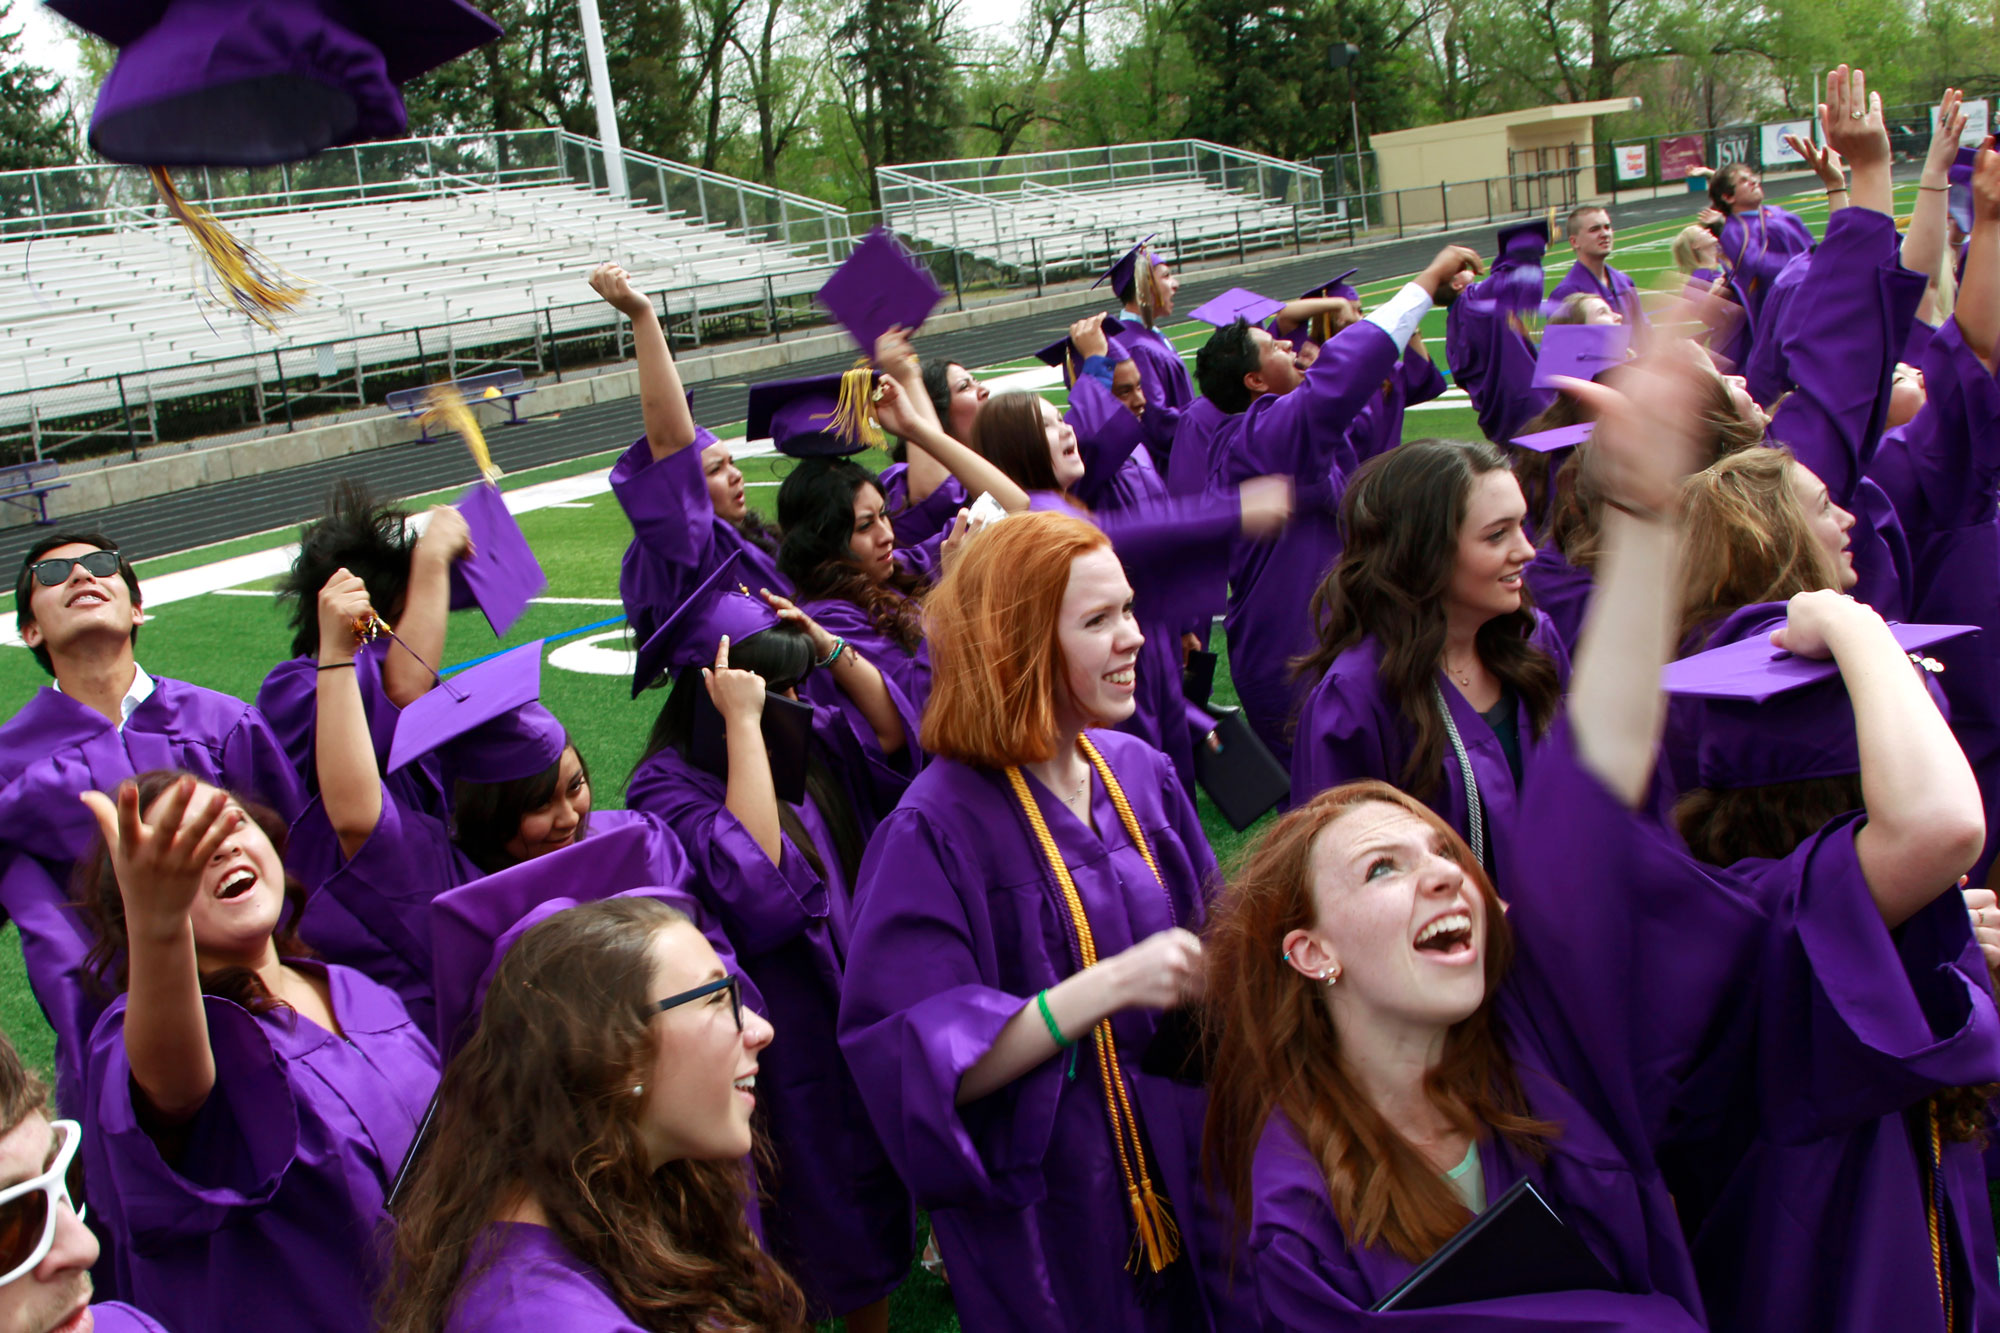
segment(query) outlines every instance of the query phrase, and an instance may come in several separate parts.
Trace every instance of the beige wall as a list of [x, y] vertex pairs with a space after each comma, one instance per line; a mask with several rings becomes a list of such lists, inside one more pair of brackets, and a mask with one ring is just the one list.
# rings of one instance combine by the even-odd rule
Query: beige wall
[[1592, 117], [1633, 109], [1629, 100], [1615, 100], [1546, 107], [1370, 135], [1384, 189], [1436, 189], [1440, 182], [1460, 183], [1509, 175], [1509, 150], [1580, 145], [1588, 161]]

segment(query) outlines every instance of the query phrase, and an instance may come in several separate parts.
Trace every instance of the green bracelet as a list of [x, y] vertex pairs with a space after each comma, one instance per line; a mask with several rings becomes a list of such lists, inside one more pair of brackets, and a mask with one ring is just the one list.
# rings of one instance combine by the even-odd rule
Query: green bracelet
[[1074, 1041], [1065, 1037], [1054, 1019], [1046, 1001], [1047, 990], [1038, 993], [1036, 1000], [1037, 1007], [1050, 1035], [1061, 1049], [1068, 1049], [1075, 1045]]

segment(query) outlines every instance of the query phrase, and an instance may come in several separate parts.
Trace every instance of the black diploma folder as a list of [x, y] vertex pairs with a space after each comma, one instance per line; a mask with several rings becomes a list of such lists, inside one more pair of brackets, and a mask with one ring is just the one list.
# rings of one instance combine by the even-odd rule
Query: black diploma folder
[[[779, 800], [796, 805], [805, 799], [808, 751], [813, 732], [813, 706], [773, 693], [766, 694], [761, 727], [769, 758], [775, 791]], [[691, 762], [711, 774], [727, 777], [726, 726], [705, 688], [695, 690], [696, 697]]]
[[1567, 1226], [1526, 1179], [1518, 1182], [1435, 1253], [1402, 1284], [1372, 1308], [1377, 1311], [1427, 1309], [1491, 1300], [1573, 1290], [1620, 1291], [1620, 1286], [1574, 1230]]
[[1195, 737], [1193, 753], [1197, 780], [1230, 824], [1240, 832], [1290, 796], [1289, 775], [1248, 724], [1239, 708], [1210, 707], [1207, 711], [1215, 718], [1216, 749], [1203, 737]]

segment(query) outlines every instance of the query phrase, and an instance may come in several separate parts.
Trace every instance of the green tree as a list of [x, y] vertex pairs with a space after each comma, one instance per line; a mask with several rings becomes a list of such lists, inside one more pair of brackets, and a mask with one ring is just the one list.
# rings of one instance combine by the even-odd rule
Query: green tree
[[951, 157], [956, 151], [955, 132], [961, 118], [957, 63], [948, 41], [950, 8], [936, 0], [857, 0], [843, 15], [834, 31], [832, 74], [868, 175], [868, 195], [872, 207], [881, 207], [873, 169], [883, 165]]
[[0, 170], [13, 170], [60, 165], [76, 160], [78, 128], [58, 78], [49, 70], [27, 63], [21, 51], [21, 28], [8, 26], [13, 0], [0, 0]]

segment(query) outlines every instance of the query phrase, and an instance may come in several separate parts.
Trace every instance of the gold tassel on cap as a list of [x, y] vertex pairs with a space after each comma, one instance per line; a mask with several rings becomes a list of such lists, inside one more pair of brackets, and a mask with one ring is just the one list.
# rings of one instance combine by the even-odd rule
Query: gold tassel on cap
[[424, 430], [438, 429], [459, 434], [466, 444], [477, 466], [489, 482], [496, 482], [504, 474], [493, 462], [483, 434], [474, 416], [455, 387], [449, 383], [432, 386], [425, 395], [426, 410], [420, 419]]
[[842, 375], [836, 409], [831, 422], [833, 431], [846, 441], [879, 448], [885, 443], [885, 437], [875, 418], [873, 406], [875, 388], [874, 371], [865, 359]]
[[232, 236], [210, 212], [182, 198], [165, 168], [155, 166], [148, 169], [160, 198], [170, 214], [185, 227], [213, 281], [203, 284], [217, 303], [238, 312], [271, 333], [277, 331], [275, 317], [295, 310], [305, 301], [308, 286]]

